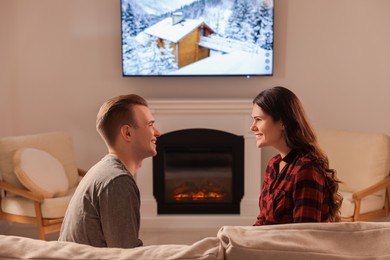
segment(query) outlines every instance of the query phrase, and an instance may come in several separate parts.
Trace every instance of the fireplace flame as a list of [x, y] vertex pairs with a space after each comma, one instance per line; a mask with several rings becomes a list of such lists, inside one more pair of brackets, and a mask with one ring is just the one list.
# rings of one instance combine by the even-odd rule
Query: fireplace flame
[[213, 181], [209, 181], [199, 187], [191, 182], [186, 182], [175, 188], [173, 192], [172, 191], [172, 196], [176, 201], [180, 201], [184, 200], [188, 201], [201, 201], [214, 200], [221, 201], [227, 195], [223, 188], [218, 185]]
[[177, 201], [186, 200], [192, 200], [196, 201], [201, 200], [222, 200], [224, 196], [225, 195], [220, 193], [214, 192], [207, 192], [197, 191], [199, 192], [181, 193], [174, 195], [174, 199]]

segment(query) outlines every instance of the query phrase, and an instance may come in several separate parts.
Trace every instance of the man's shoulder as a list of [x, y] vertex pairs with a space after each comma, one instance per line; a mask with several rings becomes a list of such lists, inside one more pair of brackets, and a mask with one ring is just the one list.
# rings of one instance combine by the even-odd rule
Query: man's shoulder
[[121, 162], [121, 161], [111, 155], [106, 155], [90, 169], [91, 172], [108, 173], [110, 173], [109, 176], [113, 176], [130, 174], [126, 168]]
[[95, 185], [102, 186], [106, 186], [115, 180], [119, 178], [126, 179], [132, 182], [134, 181], [132, 176], [124, 166], [121, 162], [114, 157], [110, 156], [105, 156], [89, 170], [84, 178], [88, 178], [90, 183]]

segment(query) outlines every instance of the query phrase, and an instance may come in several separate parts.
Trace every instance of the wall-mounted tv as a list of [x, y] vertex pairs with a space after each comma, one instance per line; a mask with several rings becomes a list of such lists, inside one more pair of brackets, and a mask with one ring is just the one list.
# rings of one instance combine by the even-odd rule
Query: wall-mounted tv
[[121, 0], [122, 44], [122, 68], [124, 76], [242, 76], [273, 75], [273, 58], [274, 0]]

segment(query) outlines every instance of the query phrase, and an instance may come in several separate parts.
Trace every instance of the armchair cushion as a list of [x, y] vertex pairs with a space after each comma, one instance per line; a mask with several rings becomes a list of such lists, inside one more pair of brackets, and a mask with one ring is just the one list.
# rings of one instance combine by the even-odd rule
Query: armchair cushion
[[69, 187], [69, 182], [62, 164], [54, 157], [45, 151], [33, 148], [21, 148], [16, 151], [13, 158], [15, 173], [22, 184], [31, 191], [41, 195], [46, 198], [65, 195]]
[[[19, 196], [13, 195], [8, 195], [10, 196], [3, 197], [1, 201], [1, 207], [2, 211], [11, 214], [19, 215], [21, 216], [36, 217], [35, 207], [33, 201]], [[67, 194], [62, 197], [48, 198], [44, 199], [41, 205], [42, 217], [51, 219], [64, 217], [67, 207], [75, 191], [76, 187], [69, 189]]]
[[64, 167], [69, 181], [69, 187], [72, 188], [77, 186], [79, 179], [71, 135], [66, 132], [52, 132], [48, 133], [36, 134], [30, 135], [5, 137], [0, 139], [0, 170], [3, 180], [19, 188], [24, 188], [14, 173], [13, 158], [15, 151], [21, 148], [28, 147], [39, 149], [46, 151], [52, 155], [60, 161]]
[[[376, 195], [368, 195], [368, 196], [362, 199], [361, 202], [360, 213], [362, 214], [376, 210], [382, 208], [385, 202], [385, 198], [384, 196]], [[341, 217], [345, 218], [352, 217], [354, 214], [355, 207], [355, 203], [352, 197], [352, 193], [342, 191], [340, 192], [343, 197], [343, 202], [340, 210], [341, 214]]]

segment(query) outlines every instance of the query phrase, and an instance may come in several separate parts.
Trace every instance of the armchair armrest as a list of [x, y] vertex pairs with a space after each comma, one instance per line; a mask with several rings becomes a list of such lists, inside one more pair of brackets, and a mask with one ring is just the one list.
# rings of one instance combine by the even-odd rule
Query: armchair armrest
[[31, 191], [21, 189], [3, 181], [0, 181], [0, 189], [2, 189], [9, 192], [23, 197], [37, 202], [42, 202], [44, 199], [44, 197], [40, 195], [29, 192]]
[[385, 179], [367, 188], [357, 192], [353, 193], [352, 198], [355, 200], [360, 200], [365, 197], [383, 189], [389, 188], [390, 186], [390, 176], [387, 176]]
[[[354, 217], [354, 221], [358, 221], [361, 220], [360, 211], [361, 204], [361, 200], [365, 197], [383, 189], [387, 189], [387, 193], [389, 193], [390, 189], [390, 176], [387, 176], [385, 179], [367, 188], [352, 194], [352, 198], [353, 198], [355, 202]], [[386, 204], [384, 207], [387, 211], [388, 209]], [[386, 195], [389, 196], [389, 194]]]

